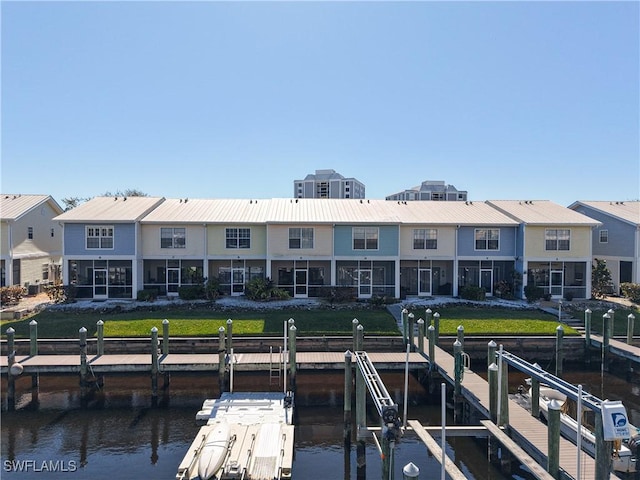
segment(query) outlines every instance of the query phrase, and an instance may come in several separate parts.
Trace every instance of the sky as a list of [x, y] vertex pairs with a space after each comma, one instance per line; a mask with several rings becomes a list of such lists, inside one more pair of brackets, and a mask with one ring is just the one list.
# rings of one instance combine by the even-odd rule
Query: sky
[[344, 2], [340, 1], [136, 2], [4, 2], [0, 2], [1, 28], [1, 193], [50, 194], [60, 203], [66, 198], [85, 198], [132, 189], [168, 198], [293, 198], [293, 182], [320, 169], [331, 169], [365, 183], [367, 198], [378, 199], [434, 179], [467, 191], [470, 200], [545, 199], [567, 206], [578, 200], [632, 200], [640, 198], [640, 2], [476, 1]]

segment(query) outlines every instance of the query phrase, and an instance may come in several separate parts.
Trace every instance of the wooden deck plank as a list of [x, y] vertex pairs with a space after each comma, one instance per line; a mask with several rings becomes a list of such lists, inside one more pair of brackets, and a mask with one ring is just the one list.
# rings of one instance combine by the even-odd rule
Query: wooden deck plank
[[[408, 424], [425, 444], [436, 460], [442, 465], [442, 450], [440, 445], [435, 440], [422, 426], [417, 420], [409, 420]], [[452, 460], [447, 456], [445, 456], [445, 469], [448, 475], [454, 480], [465, 480], [466, 476], [458, 468]]]

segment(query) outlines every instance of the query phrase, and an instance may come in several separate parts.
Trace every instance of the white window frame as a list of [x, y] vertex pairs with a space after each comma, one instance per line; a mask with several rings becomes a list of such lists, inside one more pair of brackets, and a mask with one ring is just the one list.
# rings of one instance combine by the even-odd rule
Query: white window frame
[[[115, 233], [113, 225], [92, 225], [85, 227], [85, 245], [87, 250], [96, 250], [100, 249], [105, 250], [113, 250], [115, 245], [114, 233]], [[98, 246], [89, 246], [89, 239], [97, 239]]]
[[[352, 227], [352, 244], [353, 250], [363, 251], [370, 250], [379, 250], [379, 227]], [[363, 242], [363, 246], [361, 247], [356, 246], [356, 241]], [[374, 247], [372, 242], [376, 242]]]
[[314, 228], [310, 227], [289, 227], [289, 249], [314, 249]]
[[251, 249], [251, 228], [234, 227], [227, 227], [225, 230], [225, 249]]
[[600, 230], [599, 231], [599, 243], [603, 244], [607, 244], [608, 242], [609, 235], [608, 233], [608, 229], [602, 229]]
[[[569, 251], [571, 242], [571, 230], [558, 228], [559, 229], [545, 229], [545, 251]], [[566, 248], [561, 248], [562, 245], [561, 242], [566, 242]]]
[[27, 238], [32, 240], [34, 237], [34, 228], [31, 226], [29, 226], [28, 229], [28, 233]]
[[[475, 251], [500, 251], [500, 229], [490, 228], [478, 228], [474, 230], [474, 247]], [[484, 242], [485, 248], [478, 248], [478, 242]], [[497, 232], [497, 238], [494, 239], [491, 232]], [[495, 242], [495, 248], [491, 248], [490, 242]], [[483, 234], [484, 238], [479, 238]]]
[[437, 249], [437, 229], [429, 228], [422, 228], [418, 229], [413, 229], [413, 250], [428, 250]]
[[[186, 248], [186, 228], [182, 227], [160, 227], [160, 245], [161, 249], [182, 249]], [[170, 245], [163, 245], [163, 240], [170, 240]], [[162, 235], [167, 233], [167, 236]]]

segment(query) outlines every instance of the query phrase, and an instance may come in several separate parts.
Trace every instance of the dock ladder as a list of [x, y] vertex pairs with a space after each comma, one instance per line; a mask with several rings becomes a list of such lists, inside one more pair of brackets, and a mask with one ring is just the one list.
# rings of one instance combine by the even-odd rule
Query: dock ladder
[[270, 385], [273, 385], [274, 381], [277, 381], [277, 384], [280, 385], [282, 372], [282, 366], [283, 360], [282, 351], [282, 347], [278, 347], [278, 352], [275, 363], [273, 356], [273, 348], [274, 347], [270, 346], [269, 357], [269, 375]]

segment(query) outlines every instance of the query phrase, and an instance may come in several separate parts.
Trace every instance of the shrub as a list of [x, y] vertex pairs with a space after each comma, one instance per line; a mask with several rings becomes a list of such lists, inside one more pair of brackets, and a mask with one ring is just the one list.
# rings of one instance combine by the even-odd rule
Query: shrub
[[496, 297], [506, 299], [514, 299], [512, 289], [513, 284], [507, 281], [503, 280], [496, 283], [494, 287], [494, 293]]
[[158, 295], [158, 290], [156, 289], [142, 289], [144, 290], [139, 290], [137, 293], [137, 300], [140, 301], [153, 301], [157, 299]]
[[468, 300], [484, 301], [486, 298], [486, 292], [484, 288], [476, 286], [464, 286], [460, 288], [459, 294], [460, 298]]
[[200, 285], [194, 285], [182, 286], [178, 288], [178, 294], [180, 299], [185, 300], [190, 300], [205, 299], [205, 292], [204, 287], [201, 283]]
[[540, 287], [532, 285], [527, 285], [524, 289], [525, 296], [528, 302], [534, 302], [543, 298], [544, 296], [544, 290]]
[[245, 296], [251, 300], [256, 301], [280, 300], [289, 298], [289, 293], [285, 290], [276, 288], [273, 283], [269, 278], [254, 278], [245, 285]]
[[216, 278], [205, 279], [204, 288], [204, 295], [207, 300], [214, 301], [218, 299], [221, 295], [220, 288], [220, 281]]
[[77, 287], [74, 285], [64, 285], [58, 284], [43, 287], [45, 292], [51, 300], [55, 303], [72, 303], [76, 301]]
[[3, 306], [6, 305], [14, 305], [18, 304], [26, 292], [24, 288], [16, 285], [17, 286], [0, 287], [0, 302]]
[[572, 301], [574, 297], [574, 293], [570, 291], [566, 291], [564, 295], [565, 300], [570, 301]]
[[627, 282], [621, 284], [621, 290], [624, 297], [629, 299], [635, 303], [640, 303], [640, 284], [636, 283], [631, 283]]
[[596, 265], [592, 265], [592, 296], [596, 298], [603, 298], [613, 292], [613, 284], [610, 270], [606, 267], [606, 262], [607, 261], [595, 258]]

